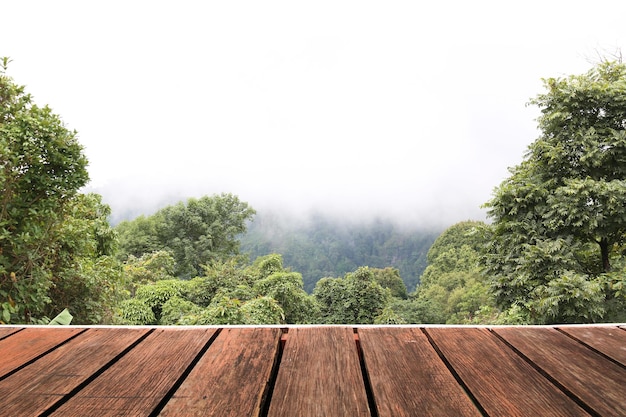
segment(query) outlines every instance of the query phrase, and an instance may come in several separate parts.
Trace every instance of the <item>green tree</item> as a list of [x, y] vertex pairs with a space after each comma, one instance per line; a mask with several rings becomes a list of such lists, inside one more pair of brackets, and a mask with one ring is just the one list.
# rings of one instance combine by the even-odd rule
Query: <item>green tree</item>
[[206, 325], [226, 325], [245, 324], [243, 312], [241, 308], [241, 301], [237, 299], [233, 299], [226, 296], [217, 296], [208, 307], [196, 316], [189, 317], [188, 320], [189, 324]]
[[420, 280], [420, 286], [417, 288], [413, 305], [420, 314], [410, 319], [423, 323], [457, 323], [476, 322], [476, 314], [483, 307], [495, 307], [494, 301], [490, 294], [479, 264], [479, 260], [482, 249], [486, 243], [484, 230], [486, 226], [483, 222], [465, 221], [456, 224], [448, 228], [436, 239], [429, 251], [427, 256], [429, 263]]
[[316, 306], [313, 299], [303, 290], [303, 282], [301, 274], [296, 272], [275, 272], [270, 275], [255, 282], [253, 288], [255, 292], [262, 296], [275, 300], [282, 309], [284, 313], [283, 321], [287, 323], [311, 323], [317, 316]]
[[50, 265], [51, 285], [48, 290], [49, 302], [42, 311], [44, 316], [53, 317], [66, 307], [74, 317], [74, 324], [93, 324], [110, 322], [117, 304], [124, 296], [125, 281], [121, 266], [114, 256], [116, 248], [116, 236], [108, 221], [110, 207], [102, 203], [100, 194], [78, 194], [68, 203], [65, 215], [60, 225], [57, 242], [47, 249], [54, 255], [55, 261]]
[[115, 318], [115, 323], [126, 325], [147, 325], [156, 324], [157, 320], [151, 307], [143, 300], [136, 298], [131, 298], [121, 302], [119, 308], [119, 313]]
[[610, 289], [624, 278], [610, 273], [612, 261], [619, 261], [623, 256], [623, 246], [626, 227], [626, 64], [605, 61], [598, 64], [585, 74], [544, 80], [545, 91], [530, 102], [541, 109], [538, 121], [542, 134], [530, 147], [522, 163], [511, 170], [511, 176], [500, 185], [486, 206], [493, 222], [492, 243], [484, 259], [498, 303], [504, 308], [520, 308], [530, 322], [595, 321], [614, 313], [608, 310], [609, 301], [618, 295]]
[[176, 267], [173, 275], [183, 278], [191, 278], [202, 274], [203, 266], [215, 262], [224, 261], [239, 254], [239, 242], [238, 237], [246, 231], [246, 222], [250, 220], [255, 213], [253, 209], [232, 194], [222, 194], [209, 197], [191, 198], [186, 202], [166, 207], [149, 217], [139, 217], [133, 221], [120, 223], [117, 227], [121, 235], [120, 246], [121, 251], [120, 258], [124, 260], [131, 256], [140, 257], [147, 253], [159, 250], [167, 250], [173, 255]]
[[119, 238], [120, 251], [118, 251], [118, 256], [121, 261], [126, 261], [129, 257], [140, 258], [148, 254], [162, 250], [163, 246], [158, 240], [157, 231], [156, 217], [152, 216], [147, 217], [142, 215], [131, 221], [121, 221], [115, 228]]
[[165, 325], [169, 325], [184, 324], [186, 317], [199, 314], [201, 312], [201, 308], [192, 302], [179, 296], [173, 296], [164, 303], [163, 302], [161, 311], [160, 324]]
[[[0, 214], [0, 307], [3, 322], [30, 322], [45, 318], [47, 314], [56, 314], [69, 305], [77, 321], [94, 322], [107, 315], [96, 307], [103, 301], [106, 305], [114, 296], [116, 265], [105, 257], [111, 255], [114, 239], [102, 210], [106, 210], [96, 196], [79, 196], [78, 190], [88, 182], [87, 161], [74, 131], [67, 129], [59, 117], [47, 106], [39, 107], [25, 91], [24, 87], [17, 85], [6, 74], [8, 59], [4, 58], [0, 70]], [[104, 291], [98, 296], [98, 286]], [[76, 288], [69, 284], [76, 281]]]
[[169, 300], [175, 297], [181, 297], [183, 293], [186, 282], [176, 279], [169, 279], [156, 282], [157, 283], [140, 286], [137, 290], [136, 295], [136, 299], [140, 300], [152, 309], [154, 316], [157, 321], [161, 319], [163, 307]]
[[[319, 317], [316, 301], [303, 290], [302, 276], [298, 273], [289, 271], [283, 268], [281, 255], [271, 254], [259, 258], [251, 265], [242, 264], [239, 257], [213, 263], [204, 267], [205, 275], [191, 280], [169, 279], [137, 286], [135, 297], [139, 302], [123, 303], [117, 319], [122, 323], [135, 324], [151, 318], [160, 324], [265, 324], [294, 323], [312, 323]], [[145, 314], [144, 305], [151, 309], [153, 315]], [[146, 268], [134, 268], [141, 271]], [[155, 259], [149, 257], [147, 262]]]
[[384, 268], [370, 268], [373, 274], [375, 279], [382, 287], [390, 290], [391, 296], [404, 299], [408, 298], [408, 294], [406, 286], [401, 277], [398, 269], [390, 267]]
[[302, 274], [296, 272], [292, 272], [284, 268], [282, 256], [276, 253], [260, 257], [254, 261], [251, 267], [247, 268], [248, 276], [256, 277], [252, 285], [254, 293], [263, 297], [269, 297], [275, 300], [283, 311], [283, 323], [313, 323], [319, 316], [316, 301], [304, 291]]
[[246, 324], [253, 324], [257, 325], [268, 324], [279, 324], [284, 323], [285, 319], [284, 312], [279, 303], [273, 298], [265, 296], [255, 298], [244, 303], [241, 307], [241, 312], [243, 316], [243, 322]]
[[373, 324], [376, 318], [380, 316], [391, 297], [389, 291], [382, 288], [376, 280], [372, 271], [367, 267], [362, 267], [351, 273], [346, 274], [344, 278], [324, 278], [318, 281], [313, 294], [319, 304], [322, 323], [335, 324]]
[[244, 267], [237, 258], [232, 258], [224, 261], [214, 262], [210, 265], [204, 267], [204, 276], [192, 279], [186, 287], [185, 297], [191, 301], [203, 307], [208, 306], [217, 295], [246, 299], [253, 296], [251, 287], [256, 277], [254, 271], [249, 268]]
[[128, 282], [128, 289], [133, 297], [138, 286], [143, 285], [156, 283], [158, 281], [174, 278], [175, 262], [173, 257], [169, 251], [160, 250], [143, 254], [141, 257], [137, 258], [132, 255], [124, 262], [123, 269], [125, 275]]

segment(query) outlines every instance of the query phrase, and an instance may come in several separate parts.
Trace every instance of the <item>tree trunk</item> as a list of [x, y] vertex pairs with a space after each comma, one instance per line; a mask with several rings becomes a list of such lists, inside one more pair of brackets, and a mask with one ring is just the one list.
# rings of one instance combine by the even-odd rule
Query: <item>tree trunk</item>
[[599, 243], [600, 246], [602, 263], [604, 272], [609, 272], [611, 268], [609, 257], [609, 243], [607, 238], [602, 238]]

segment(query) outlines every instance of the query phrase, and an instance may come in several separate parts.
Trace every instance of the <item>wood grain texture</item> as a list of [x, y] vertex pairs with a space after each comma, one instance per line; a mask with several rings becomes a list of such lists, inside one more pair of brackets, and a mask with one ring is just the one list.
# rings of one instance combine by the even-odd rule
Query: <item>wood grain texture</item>
[[[522, 326], [487, 328], [457, 327], [358, 327], [358, 345], [352, 326], [291, 327], [283, 337], [279, 328], [248, 327], [158, 327], [150, 328], [68, 327], [64, 326], [0, 328], [0, 385], [0, 416], [52, 415], [57, 416], [123, 416], [184, 415], [255, 416], [261, 415], [278, 416], [396, 416], [431, 415], [452, 416], [475, 415], [478, 411], [490, 416], [582, 416], [587, 409], [594, 415], [626, 415], [626, 368], [623, 364], [624, 329], [617, 326]], [[364, 379], [361, 362], [369, 377]], [[268, 391], [268, 380], [274, 389]], [[363, 360], [359, 360], [359, 345]]]
[[437, 416], [480, 416], [480, 413], [431, 345], [427, 338], [419, 328], [361, 328], [358, 332], [367, 371], [371, 383], [378, 415], [382, 417]]
[[370, 415], [368, 402], [352, 327], [335, 327], [313, 328], [290, 328], [287, 338], [269, 410], [269, 417], [284, 416], [312, 417], [323, 416], [346, 416], [357, 417]]
[[626, 415], [626, 369], [610, 361], [588, 348], [554, 329], [538, 328], [505, 328], [495, 330], [512, 345], [567, 389], [601, 415]]
[[8, 416], [34, 416], [40, 414], [48, 409], [84, 382], [148, 331], [147, 329], [90, 329], [46, 355], [31, 365], [8, 377], [0, 382], [0, 390], [3, 394], [0, 401], [2, 414]]
[[281, 330], [274, 328], [229, 328], [222, 331], [159, 415], [166, 416], [213, 416], [234, 417], [259, 416], [262, 398], [268, 386], [273, 365], [278, 355]]
[[470, 328], [428, 328], [427, 331], [448, 361], [490, 417], [501, 416], [505, 417], [520, 416], [584, 416], [589, 415], [561, 391], [553, 385], [512, 350], [499, 340], [486, 329]]
[[55, 327], [50, 329], [44, 328], [28, 328], [12, 335], [4, 339], [0, 340], [0, 373], [1, 377], [50, 350], [83, 331], [83, 329]]
[[616, 361], [626, 366], [626, 331], [617, 327], [599, 327], [586, 326], [582, 327], [566, 327], [559, 329], [599, 351]]
[[21, 330], [22, 330], [22, 328], [10, 327], [0, 327], [0, 340], [4, 338]]
[[214, 333], [216, 329], [192, 329], [171, 327], [173, 328], [158, 328], [95, 380], [69, 400], [52, 415], [68, 417], [73, 416], [149, 416], [174, 385]]

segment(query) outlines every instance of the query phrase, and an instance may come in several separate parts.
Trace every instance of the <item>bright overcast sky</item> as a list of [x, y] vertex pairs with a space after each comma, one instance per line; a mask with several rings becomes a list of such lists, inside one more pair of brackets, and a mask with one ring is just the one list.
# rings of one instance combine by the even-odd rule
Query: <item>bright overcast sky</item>
[[117, 214], [142, 208], [151, 210], [164, 201], [224, 192], [234, 193], [255, 208], [286, 207], [300, 212], [312, 208], [355, 214], [399, 215], [413, 220], [454, 222], [485, 217], [479, 206], [490, 198], [493, 189], [508, 175], [507, 168], [519, 163], [527, 146], [536, 138], [536, 109], [525, 104], [542, 90], [541, 78], [586, 72], [599, 51], [610, 53], [626, 45], [626, 1], [337, 1], [0, 1], [0, 55], [12, 58], [8, 73], [20, 84], [26, 85], [38, 104], [49, 104], [78, 135], [90, 162], [91, 189], [101, 193]]

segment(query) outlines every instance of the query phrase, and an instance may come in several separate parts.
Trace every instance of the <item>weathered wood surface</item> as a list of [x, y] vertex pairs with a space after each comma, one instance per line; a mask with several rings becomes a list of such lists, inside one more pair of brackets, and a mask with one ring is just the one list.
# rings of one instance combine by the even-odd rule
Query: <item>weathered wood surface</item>
[[418, 328], [365, 328], [357, 330], [374, 396], [376, 409], [379, 417], [392, 417], [415, 416], [416, 410], [423, 416], [480, 416], [481, 414], [432, 346], [424, 333]]
[[268, 392], [272, 369], [278, 357], [281, 331], [275, 328], [229, 328], [222, 331], [162, 411], [161, 416], [212, 416], [235, 417], [258, 416], [261, 410], [263, 397]]
[[73, 416], [77, 417], [95, 415], [100, 417], [125, 415], [130, 416], [148, 416], [153, 412], [205, 345], [216, 330], [196, 330], [168, 328], [159, 328], [151, 333], [137, 346], [110, 367], [97, 378], [65, 403], [51, 415], [68, 417]]
[[626, 366], [626, 331], [613, 327], [596, 327], [584, 326], [582, 327], [564, 327], [559, 330], [571, 336], [601, 353]]
[[148, 331], [147, 329], [90, 329], [40, 359], [24, 369], [0, 381], [0, 390], [2, 394], [0, 414], [7, 416], [29, 415], [36, 416], [50, 409], [122, 353]]
[[41, 355], [53, 349], [57, 346], [73, 336], [75, 336], [85, 330], [73, 328], [61, 328], [51, 331], [47, 329], [37, 328], [29, 328], [15, 333], [10, 336], [0, 340], [0, 376], [3, 377]]
[[565, 394], [546, 379], [529, 364], [490, 333], [488, 329], [434, 328], [426, 330], [427, 332], [465, 384], [489, 416], [583, 416], [588, 414]]
[[626, 415], [626, 373], [624, 368], [607, 360], [582, 344], [553, 329], [521, 328], [495, 330], [508, 342], [538, 367], [548, 374], [559, 384], [572, 393], [595, 411], [601, 415]]
[[126, 328], [90, 327], [0, 327], [0, 416], [108, 416], [314, 416], [542, 416], [626, 416], [626, 366], [624, 362], [626, 327], [612, 326], [501, 327], [487, 328], [463, 327], [370, 327], [332, 326], [275, 328], [271, 327]]
[[0, 340], [12, 334], [21, 330], [20, 328], [12, 327], [0, 327]]
[[357, 417], [370, 415], [366, 393], [353, 329], [349, 327], [318, 327], [316, 328], [294, 328], [289, 330], [269, 410], [269, 416], [350, 416]]

